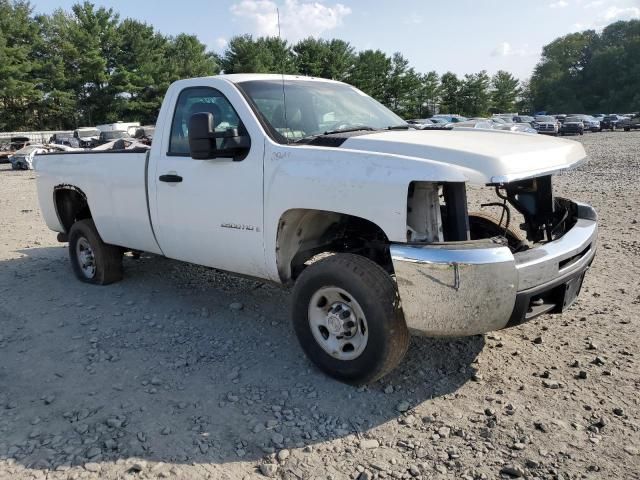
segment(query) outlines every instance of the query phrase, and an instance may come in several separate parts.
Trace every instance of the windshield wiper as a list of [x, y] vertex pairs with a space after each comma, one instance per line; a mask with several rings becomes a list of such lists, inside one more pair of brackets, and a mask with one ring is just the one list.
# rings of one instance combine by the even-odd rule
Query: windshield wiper
[[334, 134], [354, 132], [361, 131], [376, 131], [380, 130], [369, 126], [359, 126], [357, 127], [353, 127], [341, 129], [326, 131], [322, 133], [310, 135], [294, 141], [293, 143], [305, 143], [311, 141], [316, 138], [320, 137]]
[[324, 135], [328, 135], [342, 133], [346, 133], [360, 131], [373, 131], [378, 130], [378, 129], [368, 126], [357, 126], [359, 127], [354, 127], [334, 130], [326, 131], [322, 134], [316, 135], [319, 136]]

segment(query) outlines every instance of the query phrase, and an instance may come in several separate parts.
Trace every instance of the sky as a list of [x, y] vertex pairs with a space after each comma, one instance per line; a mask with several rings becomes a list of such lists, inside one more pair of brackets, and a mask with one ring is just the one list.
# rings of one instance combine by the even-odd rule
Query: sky
[[[522, 80], [528, 78], [539, 59], [543, 46], [558, 37], [573, 32], [591, 28], [597, 30], [617, 20], [640, 19], [640, 0], [454, 0], [402, 0], [398, 1], [348, 0], [179, 0], [93, 0], [94, 4], [111, 8], [123, 18], [128, 17], [151, 24], [162, 33], [169, 35], [184, 33], [194, 34], [213, 51], [221, 53], [229, 39], [235, 35], [248, 33], [255, 36], [278, 34], [276, 7], [280, 12], [281, 36], [292, 43], [306, 37], [338, 38], [348, 41], [358, 50], [379, 49], [389, 54], [400, 51], [418, 72], [436, 71], [441, 74], [449, 70], [459, 75], [486, 70], [491, 74], [501, 69], [509, 71]], [[31, 0], [37, 13], [49, 13], [58, 8], [68, 9], [79, 0]]]

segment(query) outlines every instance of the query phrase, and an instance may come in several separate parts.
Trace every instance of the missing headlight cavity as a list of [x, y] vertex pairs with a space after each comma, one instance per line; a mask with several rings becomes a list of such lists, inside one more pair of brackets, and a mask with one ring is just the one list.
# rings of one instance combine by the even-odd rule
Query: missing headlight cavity
[[417, 181], [410, 183], [407, 202], [407, 241], [430, 243], [446, 241], [463, 241], [469, 239], [469, 222], [467, 208], [466, 192], [464, 183], [448, 183], [440, 184], [433, 182], [421, 182]]
[[412, 182], [409, 186], [407, 205], [407, 241], [412, 242], [423, 242], [428, 243], [439, 242], [443, 240], [442, 223], [441, 217], [439, 196], [440, 188], [437, 183], [427, 182]]

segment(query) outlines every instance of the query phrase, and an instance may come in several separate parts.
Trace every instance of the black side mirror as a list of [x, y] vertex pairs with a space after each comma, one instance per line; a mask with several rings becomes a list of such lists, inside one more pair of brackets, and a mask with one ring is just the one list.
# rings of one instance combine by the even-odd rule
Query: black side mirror
[[[222, 157], [233, 157], [234, 161], [241, 160], [247, 155], [250, 148], [250, 139], [248, 135], [240, 135], [237, 129], [229, 129], [223, 132], [216, 132], [215, 129], [214, 117], [212, 113], [200, 112], [192, 115], [189, 120], [188, 135], [191, 157], [200, 160], [212, 159]], [[221, 144], [218, 149], [217, 139], [222, 139]]]
[[202, 112], [193, 114], [189, 119], [188, 130], [188, 135], [191, 157], [195, 159], [202, 159], [202, 160], [215, 158], [216, 148], [214, 121], [213, 114]]

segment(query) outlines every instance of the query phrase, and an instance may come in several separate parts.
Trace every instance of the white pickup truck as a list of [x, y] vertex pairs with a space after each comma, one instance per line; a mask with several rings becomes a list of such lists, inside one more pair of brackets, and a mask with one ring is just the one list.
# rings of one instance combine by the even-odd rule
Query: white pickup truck
[[[291, 286], [293, 327], [306, 354], [325, 372], [346, 382], [360, 384], [374, 381], [393, 369], [404, 357], [411, 333], [433, 336], [474, 335], [513, 326], [547, 312], [561, 312], [573, 302], [596, 252], [597, 215], [590, 206], [552, 195], [552, 174], [581, 165], [586, 156], [580, 143], [530, 134], [472, 129], [414, 129], [382, 105], [355, 88], [340, 82], [292, 76], [241, 74], [182, 80], [170, 86], [160, 112], [151, 150], [86, 152], [42, 155], [36, 159], [38, 193], [43, 216], [60, 241], [68, 241], [71, 264], [79, 280], [103, 285], [123, 278], [122, 253], [143, 251]], [[492, 197], [503, 218], [488, 216], [466, 193], [478, 187]]]

